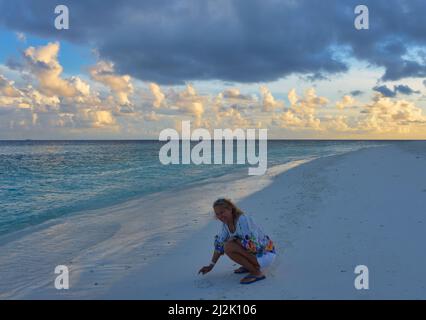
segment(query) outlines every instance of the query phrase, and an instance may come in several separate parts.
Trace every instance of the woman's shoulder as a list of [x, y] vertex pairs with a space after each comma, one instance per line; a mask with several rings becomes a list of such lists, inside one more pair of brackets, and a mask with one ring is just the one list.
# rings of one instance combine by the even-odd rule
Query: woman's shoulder
[[238, 221], [240, 223], [247, 223], [252, 221], [252, 220], [251, 216], [245, 213], [244, 213], [239, 216]]
[[243, 213], [245, 214], [241, 214], [238, 220], [238, 223], [249, 226], [250, 228], [253, 227], [257, 226], [255, 219], [253, 218], [251, 214], [249, 214]]

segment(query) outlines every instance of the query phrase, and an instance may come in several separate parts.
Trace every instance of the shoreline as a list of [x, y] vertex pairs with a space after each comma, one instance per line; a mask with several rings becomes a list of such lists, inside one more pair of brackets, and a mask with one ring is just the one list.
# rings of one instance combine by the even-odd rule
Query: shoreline
[[[80, 283], [80, 277], [90, 276], [103, 266], [104, 281], [90, 281], [90, 288], [96, 283], [95, 290], [84, 288], [76, 297], [97, 295], [105, 289], [112, 278], [119, 277], [132, 268], [150, 263], [158, 257], [152, 245], [148, 243], [151, 238], [161, 238], [161, 247], [167, 250], [189, 235], [211, 221], [210, 206], [215, 197], [226, 195], [230, 189], [234, 188], [234, 198], [244, 197], [269, 183], [271, 179], [280, 172], [308, 160], [298, 160], [268, 168], [267, 173], [260, 178], [247, 175], [245, 167], [236, 172], [205, 180], [191, 183], [180, 189], [167, 190], [146, 195], [111, 206], [98, 209], [77, 212], [50, 220], [0, 237], [0, 247], [6, 254], [0, 261], [0, 286], [5, 289], [0, 294], [0, 299], [39, 298], [49, 291], [48, 298], [59, 299], [67, 294], [53, 289], [54, 271], [55, 265], [68, 265], [70, 272], [70, 285]], [[177, 207], [182, 208], [189, 221], [179, 221], [183, 218], [172, 212], [176, 206], [172, 202], [181, 202]], [[152, 218], [146, 215], [146, 208], [159, 213]], [[198, 199], [189, 207], [186, 198], [195, 198], [198, 193]], [[139, 256], [139, 261], [132, 261], [129, 257], [130, 252]], [[166, 221], [170, 221], [171, 227], [163, 230], [161, 226]], [[202, 198], [206, 193], [212, 194], [211, 202]], [[173, 233], [177, 239], [167, 239], [167, 232]], [[45, 265], [41, 265], [38, 255], [43, 258]], [[160, 231], [163, 236], [157, 236], [154, 231]], [[232, 184], [227, 188], [220, 188], [225, 184]], [[30, 270], [30, 274], [23, 274], [25, 270]], [[112, 276], [110, 280], [105, 278]], [[145, 246], [145, 250], [140, 249]]]
[[[39, 223], [29, 225], [21, 229], [10, 231], [4, 234], [0, 235], [0, 246], [24, 236], [28, 235], [56, 224], [62, 223], [66, 220], [80, 215], [95, 214], [93, 215], [100, 214], [100, 211], [106, 210], [109, 211], [119, 211], [145, 200], [158, 197], [167, 196], [174, 193], [176, 189], [189, 190], [204, 186], [210, 183], [225, 183], [229, 181], [246, 179], [250, 177], [247, 173], [247, 168], [237, 168], [234, 172], [221, 174], [207, 178], [181, 185], [174, 188], [169, 188], [164, 190], [152, 192], [146, 194], [136, 195], [130, 198], [126, 198], [115, 203], [87, 209], [83, 210], [77, 210], [69, 212], [69, 213], [45, 220]], [[268, 167], [268, 171], [263, 176], [271, 176], [270, 171], [274, 172], [273, 175], [276, 175], [279, 168], [283, 166], [285, 167], [294, 163], [314, 160], [319, 157], [310, 157], [294, 160], [281, 164], [275, 165]]]
[[[416, 145], [390, 146], [364, 149], [336, 156], [325, 157], [300, 165], [277, 176], [273, 183], [239, 202], [240, 207], [255, 218], [271, 236], [277, 247], [278, 255], [274, 264], [266, 272], [267, 280], [248, 286], [242, 286], [238, 282], [241, 277], [231, 272], [237, 266], [226, 257], [222, 257], [211, 273], [203, 276], [196, 274], [198, 267], [208, 264], [212, 251], [212, 237], [219, 226], [212, 223], [195, 233], [173, 252], [145, 268], [140, 269], [115, 284], [101, 299], [240, 299], [244, 300], [275, 299], [421, 299], [426, 296], [426, 260], [422, 246], [426, 239], [423, 209], [426, 205], [426, 172], [420, 170], [426, 166], [426, 141]], [[354, 285], [355, 269], [357, 265], [366, 265], [369, 269], [369, 290], [357, 290]], [[394, 197], [402, 193], [404, 197]]]
[[[94, 191], [83, 189], [92, 195], [87, 196], [79, 191], [67, 193], [67, 180], [73, 177], [65, 174], [53, 173], [57, 180], [64, 183], [54, 185], [54, 192], [68, 194], [64, 198], [54, 196], [49, 202], [35, 198], [34, 201], [27, 201], [33, 197], [29, 189], [28, 195], [20, 194], [21, 198], [13, 199], [13, 194], [10, 199], [6, 194], [6, 210], [0, 217], [3, 222], [0, 229], [0, 239], [17, 232], [28, 230], [32, 227], [41, 225], [46, 222], [77, 214], [91, 212], [100, 209], [104, 209], [165, 191], [191, 187], [199, 183], [203, 184], [213, 179], [240, 172], [244, 177], [244, 170], [250, 170], [248, 165], [242, 167], [233, 165], [222, 168], [214, 168], [215, 166], [208, 168], [192, 168], [199, 173], [193, 174], [184, 165], [177, 169], [172, 166], [160, 166], [165, 168], [163, 173], [165, 180], [173, 184], [151, 181], [153, 176], [148, 171], [147, 183], [143, 183], [145, 177], [139, 175], [144, 171], [134, 167], [124, 170], [109, 168], [106, 175], [100, 170], [100, 182]], [[337, 150], [333, 150], [333, 144], [326, 144], [324, 148], [307, 145], [306, 150], [302, 152], [294, 151], [292, 155], [285, 152], [277, 152], [277, 148], [272, 145], [271, 154], [268, 158], [269, 167], [308, 157], [328, 155], [332, 152], [339, 153], [362, 147], [363, 143], [357, 144], [339, 145], [338, 141], [333, 143], [338, 145]], [[117, 175], [121, 171], [125, 176], [115, 181], [108, 182], [104, 177]], [[33, 186], [43, 185], [49, 182], [36, 178]], [[61, 157], [74, 149], [64, 149], [56, 155]], [[98, 189], [102, 184], [109, 189], [109, 193]], [[126, 173], [135, 170], [136, 177], [126, 176]], [[83, 185], [88, 183], [86, 174], [82, 174]], [[75, 182], [71, 184], [71, 189], [78, 190], [78, 186]], [[178, 172], [184, 172], [184, 179], [179, 178]], [[94, 181], [98, 179], [96, 174], [88, 181]], [[5, 150], [5, 154], [19, 152], [9, 150]], [[6, 177], [5, 184], [14, 184]], [[161, 173], [157, 167], [155, 175]], [[22, 181], [16, 185], [21, 188]], [[116, 183], [122, 187], [115, 188]], [[125, 180], [128, 186], [122, 185]], [[292, 144], [285, 146], [292, 147]], [[34, 218], [29, 220], [29, 216]]]
[[[131, 201], [117, 208], [112, 207], [98, 215], [78, 215], [0, 246], [6, 256], [0, 260], [1, 299], [279, 299], [319, 299], [420, 298], [426, 296], [426, 278], [421, 272], [426, 269], [426, 260], [421, 253], [421, 244], [425, 239], [421, 206], [426, 207], [425, 186], [426, 174], [422, 169], [426, 163], [426, 154], [422, 154], [426, 141], [412, 144], [369, 147], [337, 155], [321, 157], [307, 161], [270, 167], [263, 178], [245, 176], [237, 181], [230, 176], [189, 189], [176, 190], [165, 194], [140, 201]], [[224, 256], [212, 272], [204, 276], [197, 275], [198, 268], [209, 262], [213, 247], [213, 238], [220, 225], [212, 219], [210, 204], [216, 198], [224, 195], [230, 197], [262, 226], [276, 244], [279, 254], [275, 263], [267, 272], [267, 280], [245, 287], [238, 284], [239, 276], [232, 273], [233, 263]], [[353, 289], [354, 265], [368, 264], [372, 277], [371, 290], [362, 292]], [[59, 291], [53, 288], [55, 266], [60, 264], [70, 265], [70, 289]], [[147, 221], [141, 211], [148, 210], [153, 213]], [[408, 282], [403, 283], [406, 267], [410, 271]], [[398, 192], [405, 195], [401, 198], [392, 197], [388, 196]], [[408, 216], [400, 214], [405, 207], [410, 209]], [[405, 250], [410, 245], [418, 250]], [[158, 232], [160, 226], [170, 226]], [[401, 226], [406, 232], [399, 235]]]

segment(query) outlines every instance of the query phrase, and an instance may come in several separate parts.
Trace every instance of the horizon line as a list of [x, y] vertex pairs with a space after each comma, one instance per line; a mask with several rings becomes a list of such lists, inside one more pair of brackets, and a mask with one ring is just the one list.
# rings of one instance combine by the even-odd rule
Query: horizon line
[[[93, 142], [98, 141], [118, 141], [146, 141], [166, 142], [174, 140], [175, 141], [185, 141], [198, 142], [207, 140], [208, 141], [214, 141], [219, 140], [226, 141], [232, 139], [201, 139], [197, 140], [185, 139], [171, 139], [163, 141], [156, 139], [0, 139], [0, 142], [42, 142], [81, 141]], [[268, 138], [267, 141], [426, 141], [426, 139], [314, 139], [302, 138], [288, 139], [272, 138]], [[243, 139], [246, 140], [253, 140], [257, 141], [260, 139]], [[235, 138], [234, 140], [238, 141], [239, 139]]]

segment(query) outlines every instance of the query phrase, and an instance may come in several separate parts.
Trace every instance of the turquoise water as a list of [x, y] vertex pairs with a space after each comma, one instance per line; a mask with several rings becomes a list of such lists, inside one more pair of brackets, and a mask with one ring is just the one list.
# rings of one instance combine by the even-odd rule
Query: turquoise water
[[[40, 223], [49, 219], [88, 209], [92, 209], [109, 206], [147, 194], [177, 187], [219, 176], [244, 168], [245, 165], [162, 165], [158, 158], [159, 150], [164, 143], [156, 141], [0, 141], [0, 235]], [[367, 146], [385, 144], [384, 142], [364, 141], [268, 141], [268, 167], [299, 159], [315, 156], [322, 156], [341, 153]]]

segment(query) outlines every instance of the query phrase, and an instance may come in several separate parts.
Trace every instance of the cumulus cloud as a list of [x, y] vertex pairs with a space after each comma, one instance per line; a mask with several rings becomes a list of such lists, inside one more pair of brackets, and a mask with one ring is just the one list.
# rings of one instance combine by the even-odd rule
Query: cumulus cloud
[[36, 112], [45, 112], [48, 110], [58, 110], [60, 102], [60, 98], [57, 96], [46, 96], [41, 92], [35, 89], [30, 86], [26, 88], [22, 89], [22, 91], [25, 95], [25, 101], [27, 102], [28, 106], [32, 108]]
[[[60, 48], [60, 44], [56, 42], [37, 47], [30, 47], [24, 50], [23, 62], [17, 74], [22, 76], [20, 82], [25, 85], [18, 86], [12, 81], [8, 80], [4, 75], [0, 75], [0, 106], [8, 115], [9, 120], [1, 121], [0, 127], [19, 128], [27, 130], [31, 127], [62, 128], [117, 128], [117, 123], [115, 115], [122, 115], [116, 105], [117, 101], [123, 103], [130, 104], [127, 95], [132, 89], [127, 77], [113, 75], [109, 65], [105, 72], [99, 70], [99, 64], [90, 70], [98, 70], [94, 75], [116, 95], [116, 99], [111, 99], [111, 97], [101, 98], [99, 92], [93, 91], [88, 83], [77, 76], [72, 76], [68, 78], [62, 78], [63, 69], [58, 60], [58, 55]], [[127, 86], [121, 84], [120, 81], [126, 82]]]
[[103, 61], [99, 61], [97, 64], [89, 69], [89, 72], [92, 78], [93, 79], [107, 86], [115, 96], [116, 99], [119, 105], [130, 105], [131, 103], [129, 97], [133, 92], [133, 85], [131, 82], [131, 77], [128, 75], [119, 75], [115, 74], [114, 70], [114, 66], [112, 62]]
[[228, 109], [223, 109], [219, 111], [216, 115], [216, 120], [213, 125], [220, 128], [232, 128], [230, 129], [238, 128], [242, 128], [253, 127], [252, 124], [253, 122], [242, 114], [240, 111], [235, 108], [226, 108]]
[[8, 81], [4, 76], [0, 75], [0, 95], [6, 97], [12, 98], [16, 98], [21, 96], [21, 92], [17, 89], [15, 88], [14, 83], [13, 81]]
[[145, 120], [155, 122], [160, 120], [160, 117], [153, 111], [151, 111], [151, 112], [145, 115], [144, 118]]
[[422, 125], [423, 127], [426, 123], [426, 115], [423, 114], [423, 110], [419, 107], [410, 102], [403, 100], [399, 100], [395, 101], [390, 99], [389, 97], [378, 96], [374, 98], [372, 103], [365, 105], [362, 111], [363, 116], [359, 121], [358, 126], [360, 130], [371, 131], [380, 133], [393, 132], [408, 133], [412, 126]]
[[103, 110], [86, 110], [88, 109], [84, 110], [83, 114], [90, 119], [90, 121], [95, 128], [98, 127], [108, 126], [114, 124], [115, 124], [115, 118], [112, 116], [111, 111]]
[[185, 103], [181, 105], [181, 109], [190, 114], [196, 116], [194, 117], [199, 118], [203, 115], [204, 111], [204, 108], [202, 103], [201, 102], [193, 101], [195, 102]]
[[240, 101], [241, 100], [245, 100], [249, 101], [252, 100], [252, 96], [251, 95], [247, 95], [241, 94], [240, 90], [237, 88], [228, 88], [230, 89], [226, 89], [223, 93], [220, 93], [221, 97], [228, 99]]
[[291, 89], [288, 94], [288, 98], [290, 102], [290, 103], [292, 106], [296, 104], [298, 100], [298, 97], [295, 89]]
[[348, 106], [353, 105], [355, 103], [355, 99], [352, 97], [348, 95], [344, 95], [346, 96], [343, 96], [342, 100], [337, 102], [336, 105], [337, 108], [341, 110]]
[[59, 42], [49, 43], [45, 46], [36, 47], [30, 47], [24, 51], [25, 60], [31, 72], [37, 79], [39, 83], [39, 88], [44, 94], [52, 96], [58, 95], [66, 97], [74, 96], [77, 93], [75, 88], [68, 80], [60, 78], [63, 70], [58, 61], [58, 54], [60, 47]]
[[327, 104], [329, 101], [326, 97], [317, 96], [316, 92], [314, 88], [309, 88], [303, 97], [298, 97], [295, 89], [289, 90], [288, 98], [292, 106], [283, 112], [283, 113], [273, 116], [273, 123], [278, 125], [283, 128], [293, 129], [314, 130], [322, 130], [321, 121], [316, 115], [317, 109]]
[[327, 130], [330, 132], [345, 133], [351, 132], [355, 132], [357, 129], [353, 127], [350, 126], [348, 117], [343, 115], [338, 115], [334, 117], [327, 117], [324, 122], [325, 128]]
[[[105, 131], [117, 132], [121, 130], [139, 129], [150, 124], [152, 133], [171, 123], [191, 119], [193, 127], [218, 128], [254, 128], [265, 127], [282, 132], [304, 133], [320, 137], [329, 134], [346, 134], [356, 138], [363, 134], [384, 134], [399, 133], [403, 135], [426, 132], [426, 117], [423, 109], [411, 101], [397, 99], [378, 94], [368, 103], [356, 101], [360, 113], [349, 112], [349, 107], [355, 103], [355, 99], [350, 95], [346, 95], [331, 104], [329, 99], [317, 93], [313, 87], [300, 94], [294, 88], [288, 91], [289, 106], [265, 85], [261, 85], [259, 91], [247, 93], [241, 91], [238, 87], [228, 88], [215, 94], [198, 91], [191, 83], [183, 87], [169, 87], [165, 89], [157, 83], [143, 83], [139, 82], [134, 85], [129, 76], [116, 74], [113, 64], [102, 61], [87, 69], [92, 79], [84, 81], [85, 77], [76, 75], [64, 79], [58, 57], [59, 44], [50, 43], [44, 46], [32, 47], [25, 50], [23, 69], [14, 75], [24, 77], [14, 82], [0, 74], [0, 125], [1, 133], [11, 129], [18, 134], [30, 133], [36, 128], [56, 134], [60, 130], [71, 132], [80, 130]], [[407, 86], [397, 85], [391, 91], [408, 96], [416, 91]], [[336, 105], [340, 111], [327, 107]], [[137, 93], [143, 92], [147, 94], [133, 94], [135, 89]], [[51, 84], [52, 79], [56, 81], [56, 85]]]
[[281, 101], [277, 101], [272, 94], [269, 89], [265, 86], [261, 86], [260, 89], [262, 97], [262, 111], [267, 112], [271, 112], [275, 110], [276, 108], [283, 107], [284, 105]]
[[[249, 110], [263, 110], [265, 100], [255, 94], [245, 94], [241, 93], [240, 89], [236, 88], [228, 88], [218, 94], [213, 99], [213, 107], [216, 112], [222, 110], [227, 110], [228, 108], [232, 108], [237, 110], [246, 112]], [[265, 91], [269, 91], [264, 85]]]
[[197, 94], [195, 89], [190, 83], [183, 90], [177, 91], [171, 90], [168, 96], [167, 104], [169, 105], [171, 109], [175, 110], [178, 114], [182, 114], [193, 117], [195, 120], [195, 126], [202, 126], [202, 118], [205, 111], [204, 104], [208, 101], [209, 97]]
[[[409, 101], [403, 100], [396, 100], [380, 95], [375, 96], [372, 101], [361, 105], [361, 112], [358, 117], [347, 114], [326, 114], [320, 117], [316, 112], [320, 106], [324, 106], [329, 101], [324, 97], [317, 97], [314, 89], [309, 89], [302, 98], [297, 97], [296, 91], [292, 89], [289, 93], [289, 97], [292, 107], [287, 109], [283, 113], [273, 116], [272, 124], [289, 130], [298, 131], [312, 130], [326, 134], [340, 134], [344, 133], [349, 134], [353, 137], [361, 136], [364, 134], [372, 134], [376, 136], [380, 136], [380, 134], [394, 134], [394, 135], [416, 133], [426, 132], [426, 116], [422, 108]], [[355, 101], [351, 96], [345, 96], [342, 100], [335, 103], [337, 107], [344, 111], [346, 106], [353, 104]]]
[[155, 83], [150, 83], [149, 87], [152, 94], [154, 96], [154, 100], [153, 105], [155, 108], [160, 108], [163, 104], [165, 100], [165, 96], [161, 89], [159, 85]]
[[298, 114], [304, 115], [305, 114], [314, 114], [317, 110], [320, 107], [326, 105], [329, 101], [326, 97], [318, 96], [317, 97], [316, 90], [313, 88], [309, 88], [311, 89], [306, 90], [305, 95], [302, 99], [299, 98], [296, 103], [291, 105], [291, 109]]

